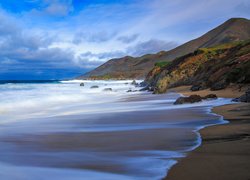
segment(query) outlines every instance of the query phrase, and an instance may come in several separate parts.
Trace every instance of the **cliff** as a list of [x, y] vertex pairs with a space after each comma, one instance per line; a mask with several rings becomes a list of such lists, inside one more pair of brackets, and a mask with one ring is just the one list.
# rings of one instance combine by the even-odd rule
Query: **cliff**
[[183, 85], [192, 85], [191, 91], [192, 89], [194, 91], [209, 88], [212, 90], [217, 90], [226, 88], [230, 83], [246, 84], [250, 82], [250, 40], [245, 41], [239, 41], [237, 42], [224, 44], [208, 48], [200, 48], [193, 52], [181, 57], [177, 58], [173, 61], [161, 67], [155, 66], [148, 74], [145, 81], [149, 84], [150, 88], [156, 93], [164, 93], [169, 88], [178, 86]]

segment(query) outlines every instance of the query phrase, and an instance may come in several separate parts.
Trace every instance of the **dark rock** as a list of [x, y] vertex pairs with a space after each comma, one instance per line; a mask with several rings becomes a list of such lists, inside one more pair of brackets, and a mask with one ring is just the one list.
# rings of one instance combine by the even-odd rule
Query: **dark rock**
[[95, 85], [90, 87], [91, 89], [98, 88], [100, 87]]
[[217, 99], [218, 98], [216, 94], [209, 94], [204, 97], [201, 98], [203, 99]]
[[198, 85], [193, 85], [190, 90], [193, 91], [199, 91], [202, 87], [200, 84]]
[[112, 88], [105, 88], [104, 91], [112, 91]]
[[139, 90], [140, 91], [147, 91], [148, 89], [148, 87], [145, 87]]
[[240, 102], [240, 98], [235, 98], [231, 100], [233, 101], [231, 102]]
[[220, 81], [216, 83], [211, 86], [211, 90], [213, 91], [225, 89], [229, 84], [225, 81]]
[[147, 86], [143, 88], [138, 91], [154, 91], [154, 87], [151, 86]]
[[80, 83], [80, 86], [84, 86], [84, 83]]
[[205, 82], [199, 82], [201, 83], [197, 83], [193, 84], [193, 85], [190, 90], [192, 91], [196, 91], [203, 90], [207, 88], [207, 83]]
[[147, 87], [149, 84], [146, 82], [144, 81], [140, 83], [139, 86], [142, 87]]
[[133, 90], [129, 89], [129, 90], [125, 92], [137, 92], [137, 90]]
[[134, 79], [131, 84], [136, 86], [140, 86], [139, 85]]
[[245, 92], [246, 93], [238, 98], [233, 99], [232, 101], [237, 102], [245, 102], [249, 103], [250, 101], [250, 88]]
[[188, 97], [179, 97], [174, 103], [175, 105], [188, 103], [192, 103], [201, 102], [202, 100], [201, 96], [197, 95], [192, 95]]

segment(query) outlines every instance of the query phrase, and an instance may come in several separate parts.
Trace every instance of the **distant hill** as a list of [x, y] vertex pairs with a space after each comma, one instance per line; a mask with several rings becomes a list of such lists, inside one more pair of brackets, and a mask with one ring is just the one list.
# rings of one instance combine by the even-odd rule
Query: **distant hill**
[[214, 29], [208, 32], [202, 36], [196, 39], [190, 41], [169, 51], [162, 51], [156, 54], [150, 54], [139, 57], [132, 57], [128, 56], [120, 58], [110, 60], [93, 70], [77, 78], [82, 79], [88, 78], [95, 79], [107, 79], [111, 78], [118, 79], [134, 79], [145, 78], [147, 74], [154, 66], [156, 62], [167, 61], [171, 61], [178, 57], [182, 56], [186, 54], [191, 53], [200, 48], [205, 48], [214, 46], [226, 43], [250, 39], [250, 20], [242, 18], [232, 18], [222, 24]]

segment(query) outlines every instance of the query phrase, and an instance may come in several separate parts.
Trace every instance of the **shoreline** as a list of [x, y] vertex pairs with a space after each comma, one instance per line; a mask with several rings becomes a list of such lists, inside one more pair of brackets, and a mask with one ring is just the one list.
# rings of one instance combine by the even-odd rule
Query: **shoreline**
[[[249, 162], [250, 158], [250, 140], [249, 136], [250, 128], [250, 115], [249, 111], [250, 107], [250, 103], [239, 103], [235, 104], [231, 104], [213, 107], [211, 112], [222, 116], [226, 120], [230, 123], [208, 126], [198, 131], [201, 137], [202, 141], [201, 145], [189, 153], [186, 157], [182, 159], [174, 166], [170, 170], [168, 174], [164, 179], [167, 180], [182, 180], [180, 179], [194, 180], [199, 179], [208, 180], [212, 179], [217, 180], [227, 179], [248, 180], [250, 177], [250, 166]], [[179, 87], [170, 89], [169, 92], [174, 91], [184, 95], [188, 95], [197, 94], [203, 96], [211, 93], [215, 94], [219, 97], [235, 98], [244, 93], [244, 88], [239, 92], [237, 88], [233, 86], [221, 91], [212, 91], [206, 90], [191, 92], [188, 85]]]

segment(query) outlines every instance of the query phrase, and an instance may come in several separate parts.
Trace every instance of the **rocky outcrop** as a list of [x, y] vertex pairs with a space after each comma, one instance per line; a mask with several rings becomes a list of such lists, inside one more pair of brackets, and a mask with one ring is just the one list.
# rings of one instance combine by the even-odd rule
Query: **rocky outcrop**
[[245, 102], [250, 103], [250, 88], [245, 92], [246, 93], [238, 98], [233, 99], [234, 102]]
[[203, 101], [202, 100], [201, 96], [197, 95], [192, 95], [188, 97], [179, 97], [174, 103], [174, 105], [182, 104], [191, 103], [195, 103]]
[[209, 94], [204, 97], [201, 98], [207, 100], [213, 99], [211, 100], [213, 100], [218, 98], [216, 94]]
[[78, 77], [77, 79], [141, 79], [146, 77], [149, 71], [153, 68], [155, 64], [162, 65], [166, 65], [170, 61], [174, 60], [174, 59], [185, 55], [193, 52], [197, 49], [201, 48], [205, 48], [215, 46], [224, 43], [233, 42], [241, 40], [246, 40], [250, 38], [250, 20], [241, 18], [232, 18], [227, 21], [221, 25], [210, 31], [198, 38], [190, 41], [169, 51], [162, 51], [158, 53], [154, 54], [150, 54], [144, 55], [140, 57], [135, 57], [127, 56], [120, 58], [112, 59], [108, 61], [102, 65], [91, 71], [83, 75]]
[[207, 95], [203, 97], [202, 97], [198, 95], [191, 95], [188, 97], [179, 97], [174, 103], [174, 105], [182, 104], [193, 103], [201, 102], [203, 100], [213, 100], [217, 99], [217, 96], [214, 94], [209, 94]]
[[229, 43], [209, 48], [202, 48], [197, 50], [192, 53], [186, 55], [176, 59], [169, 64], [164, 67], [156, 67], [150, 71], [146, 79], [150, 86], [154, 88], [154, 93], [165, 93], [168, 88], [174, 87], [182, 85], [192, 85], [191, 90], [194, 91], [210, 88], [212, 90], [220, 90], [226, 88], [230, 83], [245, 84], [250, 83], [250, 41], [238, 41], [240, 42]]
[[80, 86], [84, 86], [84, 83], [80, 83]]

